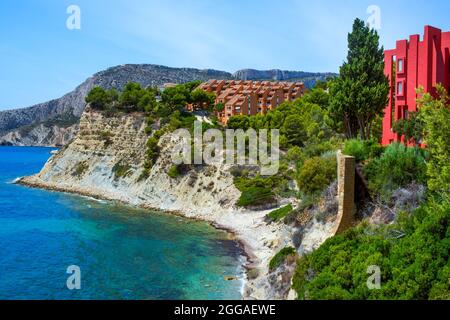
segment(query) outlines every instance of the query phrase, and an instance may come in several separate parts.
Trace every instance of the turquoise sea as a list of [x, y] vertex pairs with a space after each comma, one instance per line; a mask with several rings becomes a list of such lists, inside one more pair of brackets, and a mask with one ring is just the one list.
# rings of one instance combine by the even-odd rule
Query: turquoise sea
[[[212, 227], [205, 223], [197, 222], [165, 214], [134, 209], [108, 202], [62, 193], [27, 188], [12, 183], [17, 177], [37, 173], [50, 156], [50, 148], [34, 148], [0, 147], [0, 299], [241, 299], [242, 280], [226, 281], [225, 276], [242, 277], [243, 254], [237, 243], [227, 239], [227, 234]], [[66, 269], [72, 265], [79, 266], [81, 273], [81, 288], [77, 290], [68, 290], [66, 283], [69, 276]]]

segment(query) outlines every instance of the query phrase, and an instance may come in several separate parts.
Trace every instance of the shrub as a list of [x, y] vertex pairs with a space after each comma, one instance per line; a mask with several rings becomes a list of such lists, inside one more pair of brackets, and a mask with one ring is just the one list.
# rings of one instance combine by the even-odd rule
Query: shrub
[[125, 164], [120, 161], [117, 163], [116, 163], [112, 169], [113, 174], [114, 172], [115, 179], [118, 179], [123, 178], [127, 176], [131, 173], [131, 166], [127, 164]]
[[298, 178], [298, 183], [300, 190], [306, 194], [312, 194], [323, 191], [330, 183], [336, 179], [337, 173], [337, 162], [335, 156], [330, 156], [326, 157], [316, 157], [306, 160], [303, 165], [300, 171]]
[[368, 158], [375, 158], [379, 157], [384, 153], [385, 149], [385, 147], [381, 145], [378, 141], [372, 140], [367, 140], [369, 141], [365, 141], [366, 147], [366, 148], [368, 151]]
[[139, 111], [145, 111], [146, 113], [150, 113], [156, 110], [157, 102], [155, 96], [155, 95], [152, 91], [146, 90], [141, 96], [139, 99], [137, 106]]
[[350, 139], [345, 142], [344, 150], [343, 151], [345, 155], [353, 156], [357, 162], [365, 161], [368, 157], [368, 151], [364, 142], [364, 141], [357, 139]]
[[291, 247], [287, 247], [285, 248], [284, 248], [279, 252], [271, 259], [269, 263], [269, 267], [270, 271], [273, 271], [286, 261], [286, 258], [290, 256], [295, 256], [297, 252], [295, 248]]
[[159, 130], [154, 132], [153, 136], [148, 139], [147, 144], [147, 152], [146, 150], [147, 160], [146, 169], [150, 169], [154, 164], [158, 158], [159, 156], [160, 149], [158, 145], [159, 143], [159, 139], [161, 135], [161, 130]]
[[371, 158], [378, 157], [383, 153], [384, 149], [378, 142], [370, 140], [365, 141], [358, 139], [350, 139], [345, 142], [344, 151], [343, 149], [344, 154], [355, 157], [357, 162], [361, 162], [367, 160]]
[[[391, 226], [376, 227], [365, 225], [350, 230], [343, 234], [329, 239], [318, 249], [310, 254], [299, 259], [297, 265], [293, 280], [293, 287], [297, 292], [300, 299], [356, 299], [360, 300], [381, 299], [421, 300], [426, 299], [450, 299], [449, 282], [450, 269], [448, 265], [448, 249], [450, 242], [449, 234], [450, 222], [450, 199], [440, 199], [436, 201], [431, 199], [428, 203], [424, 204], [411, 216], [407, 217]], [[380, 267], [382, 281], [380, 290], [369, 290], [366, 284], [368, 266], [376, 265]], [[399, 231], [403, 236], [398, 237]]]
[[107, 92], [102, 88], [97, 86], [92, 89], [91, 90], [87, 95], [85, 99], [86, 103], [90, 104], [92, 108], [99, 110], [103, 110], [109, 101]]
[[191, 92], [191, 101], [195, 108], [208, 109], [214, 104], [215, 98], [215, 94], [211, 92], [207, 92], [201, 89], [196, 89]]
[[325, 153], [334, 151], [334, 152], [338, 149], [340, 144], [341, 144], [340, 140], [335, 138], [331, 138], [330, 140], [323, 141], [319, 141], [319, 139], [311, 139], [307, 145], [303, 148], [303, 151], [306, 157], [306, 158], [310, 158], [323, 155]]
[[450, 101], [447, 91], [440, 85], [437, 86], [438, 96], [436, 97], [422, 92], [422, 97], [419, 101], [419, 117], [423, 124], [425, 144], [426, 144], [431, 156], [427, 164], [428, 184], [429, 189], [435, 192], [446, 193], [450, 193], [450, 126]]
[[218, 112], [222, 112], [225, 108], [225, 105], [223, 103], [219, 103], [214, 106], [214, 111]]
[[411, 143], [420, 144], [423, 139], [423, 123], [422, 119], [418, 116], [418, 112], [410, 112], [407, 119], [403, 118], [395, 122], [392, 129], [396, 133], [404, 137], [405, 140]]
[[136, 83], [130, 82], [126, 84], [122, 93], [120, 96], [119, 100], [122, 108], [128, 111], [132, 111], [136, 110], [139, 104], [139, 103], [145, 94], [145, 90], [142, 89], [140, 84], [138, 83]]
[[248, 172], [244, 170], [241, 176], [235, 177], [234, 182], [235, 186], [243, 193], [243, 198], [250, 197], [251, 193], [255, 194], [257, 191], [261, 192], [261, 196], [266, 195], [265, 199], [258, 199], [261, 197], [255, 197], [255, 205], [258, 205], [266, 203], [271, 203], [275, 202], [275, 195], [279, 195], [286, 190], [288, 182], [287, 178], [282, 174], [266, 177], [262, 177], [259, 175], [253, 178], [248, 178]]
[[392, 191], [405, 186], [413, 182], [422, 183], [426, 182], [426, 171], [425, 152], [418, 148], [409, 148], [400, 144], [391, 144], [386, 150], [381, 157], [373, 159], [364, 169], [364, 173], [369, 182], [369, 187], [373, 193], [378, 193], [387, 198]]
[[89, 168], [88, 164], [84, 161], [81, 162], [77, 164], [73, 173], [73, 175], [79, 177], [83, 175]]
[[109, 146], [112, 142], [112, 138], [115, 136], [109, 131], [101, 131], [99, 134], [101, 140], [104, 142], [105, 146]]
[[289, 213], [293, 211], [293, 208], [291, 204], [290, 204], [286, 206], [278, 209], [271, 212], [267, 215], [268, 219], [269, 219], [274, 222], [278, 221], [282, 219], [288, 215]]
[[179, 173], [178, 166], [176, 165], [172, 165], [167, 174], [169, 174], [167, 175], [173, 179], [175, 179], [180, 176], [180, 171]]
[[264, 187], [255, 186], [251, 186], [243, 189], [240, 197], [237, 203], [237, 206], [242, 207], [247, 207], [261, 205], [275, 201], [273, 193], [270, 188]]
[[240, 115], [236, 115], [231, 117], [230, 117], [227, 123], [227, 127], [230, 129], [235, 129], [233, 130], [242, 129], [245, 131], [249, 129], [250, 127], [250, 120], [248, 116]]
[[301, 148], [297, 146], [293, 146], [295, 147], [290, 148], [287, 153], [287, 159], [290, 161], [297, 163], [297, 162], [301, 162], [303, 161], [305, 156], [304, 155]]

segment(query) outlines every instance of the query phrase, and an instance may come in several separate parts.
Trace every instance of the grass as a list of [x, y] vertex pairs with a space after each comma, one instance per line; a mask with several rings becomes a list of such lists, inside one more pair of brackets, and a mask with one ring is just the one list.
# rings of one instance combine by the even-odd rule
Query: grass
[[266, 187], [252, 186], [243, 188], [241, 196], [237, 202], [237, 206], [241, 207], [245, 207], [261, 205], [272, 202], [275, 200], [272, 190]]
[[176, 165], [172, 165], [168, 172], [169, 173], [167, 173], [170, 178], [175, 179], [180, 176], [180, 171], [179, 173], [178, 166]]
[[293, 211], [293, 208], [291, 204], [273, 211], [268, 214], [267, 216], [271, 221], [276, 222], [281, 220], [285, 217], [291, 212]]
[[78, 163], [75, 168], [73, 175], [79, 177], [81, 176], [89, 169], [88, 164], [84, 161], [79, 163]]
[[112, 172], [114, 173], [115, 177], [115, 179], [125, 178], [127, 176], [131, 173], [131, 166], [127, 164], [123, 164], [122, 162], [119, 162], [113, 167]]
[[106, 147], [112, 144], [112, 137], [114, 137], [114, 133], [113, 135], [110, 131], [103, 131], [99, 133], [100, 138], [104, 143]]
[[272, 271], [276, 269], [282, 264], [285, 262], [287, 257], [296, 255], [296, 249], [292, 247], [288, 247], [284, 248], [279, 252], [270, 260], [269, 267], [270, 271]]

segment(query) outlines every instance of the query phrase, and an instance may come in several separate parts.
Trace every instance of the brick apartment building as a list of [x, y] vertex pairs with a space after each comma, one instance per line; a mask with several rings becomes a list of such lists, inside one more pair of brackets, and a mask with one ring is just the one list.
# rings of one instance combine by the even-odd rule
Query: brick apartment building
[[216, 114], [222, 123], [226, 124], [231, 116], [238, 115], [249, 115], [264, 114], [275, 108], [284, 101], [292, 101], [302, 96], [304, 92], [304, 83], [260, 81], [211, 80], [200, 85], [199, 89], [215, 93], [216, 97], [215, 105], [221, 103], [224, 105], [224, 110]]
[[385, 73], [389, 78], [391, 83], [391, 87], [388, 106], [386, 107], [383, 122], [383, 129], [382, 144], [387, 145], [393, 142], [397, 142], [402, 141], [402, 138], [392, 130], [394, 123], [400, 119], [407, 118], [409, 113], [417, 111], [417, 106], [416, 101], [417, 97], [416, 88], [423, 87], [427, 93], [435, 93], [435, 88], [438, 83], [442, 84], [446, 89], [450, 89], [450, 32], [443, 32], [439, 29], [429, 26], [425, 26], [424, 38], [421, 41], [419, 35], [413, 35], [407, 40], [397, 41], [395, 49], [385, 51]]

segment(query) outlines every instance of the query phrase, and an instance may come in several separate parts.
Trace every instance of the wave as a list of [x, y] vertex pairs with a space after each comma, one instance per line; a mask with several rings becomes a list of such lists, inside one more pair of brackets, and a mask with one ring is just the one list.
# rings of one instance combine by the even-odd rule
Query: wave
[[248, 261], [247, 257], [243, 255], [242, 254], [239, 258], [239, 263], [237, 268], [237, 272], [238, 276], [237, 275], [238, 282], [239, 280], [241, 284], [240, 289], [240, 293], [243, 298], [245, 295], [245, 287], [248, 280], [247, 277], [247, 271], [245, 267], [247, 265]]
[[8, 184], [16, 184], [21, 178], [22, 180], [22, 177], [18, 177], [10, 181], [5, 182]]
[[95, 198], [96, 197], [86, 196], [82, 195], [81, 197], [82, 197], [89, 200], [94, 201], [98, 203], [105, 204], [109, 202], [109, 201], [101, 199]]

